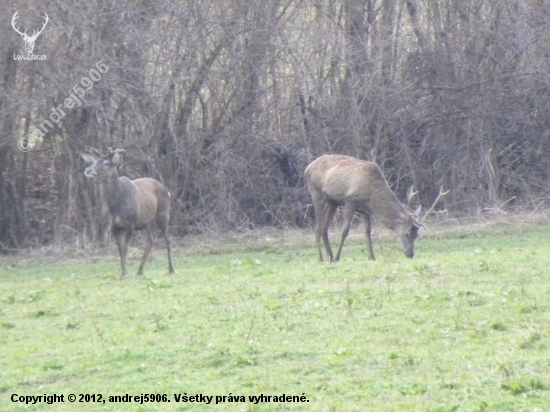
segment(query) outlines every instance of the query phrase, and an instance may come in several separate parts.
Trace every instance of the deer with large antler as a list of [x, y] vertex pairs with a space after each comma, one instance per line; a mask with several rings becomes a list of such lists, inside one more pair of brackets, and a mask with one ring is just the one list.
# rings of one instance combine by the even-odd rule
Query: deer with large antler
[[33, 30], [33, 35], [27, 35], [27, 29], [23, 32], [19, 31], [19, 26], [16, 27], [16, 21], [19, 16], [17, 10], [13, 17], [11, 23], [15, 31], [20, 34], [25, 42], [25, 48], [27, 53], [30, 54], [32, 53], [35, 45], [35, 41], [42, 32], [46, 26], [49, 20], [48, 14], [44, 13], [45, 20], [41, 29], [39, 30]]
[[[323, 155], [312, 162], [305, 170], [305, 177], [313, 202], [316, 219], [316, 242], [320, 261], [323, 260], [320, 241], [322, 237], [330, 261], [339, 261], [344, 242], [349, 232], [352, 219], [355, 212], [362, 214], [365, 222], [369, 260], [375, 260], [371, 240], [371, 215], [375, 216], [382, 224], [396, 233], [406, 257], [410, 258], [414, 257], [414, 243], [418, 235], [418, 231], [441, 197], [448, 193], [441, 190], [435, 202], [424, 216], [420, 217], [420, 207], [412, 213], [408, 205], [401, 203], [391, 189], [377, 164], [342, 155]], [[338, 206], [343, 206], [344, 210], [343, 230], [340, 244], [336, 256], [333, 256], [328, 237], [328, 228]], [[409, 200], [415, 195], [412, 191], [409, 194]]]
[[88, 154], [80, 154], [84, 161], [91, 165], [84, 170], [85, 177], [97, 179], [102, 185], [104, 192], [104, 200], [107, 204], [112, 219], [111, 230], [116, 240], [120, 255], [122, 276], [126, 275], [126, 256], [129, 242], [135, 230], [141, 230], [146, 244], [144, 254], [137, 274], [142, 275], [147, 258], [153, 246], [153, 241], [150, 229], [151, 223], [155, 220], [165, 239], [168, 254], [169, 272], [175, 273], [172, 265], [170, 240], [168, 236], [168, 227], [171, 196], [166, 187], [157, 180], [150, 178], [143, 178], [131, 180], [126, 177], [119, 177], [117, 167], [121, 162], [125, 150], [108, 148], [108, 152], [103, 154], [92, 147], [93, 156]]

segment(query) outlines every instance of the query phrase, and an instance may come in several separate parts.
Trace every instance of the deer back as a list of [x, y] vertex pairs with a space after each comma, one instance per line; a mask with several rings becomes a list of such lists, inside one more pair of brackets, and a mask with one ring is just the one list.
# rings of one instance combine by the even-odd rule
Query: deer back
[[133, 188], [128, 187], [126, 203], [128, 204], [128, 208], [135, 210], [135, 221], [136, 229], [147, 226], [159, 214], [168, 214], [170, 203], [170, 195], [167, 189], [161, 183], [154, 179], [150, 178], [141, 178], [131, 181], [126, 179]]
[[305, 175], [309, 186], [314, 190], [321, 192], [327, 199], [339, 203], [346, 201], [357, 203], [364, 203], [373, 213], [386, 203], [397, 201], [380, 169], [375, 163], [364, 161], [344, 155], [324, 155], [310, 164], [306, 170]]

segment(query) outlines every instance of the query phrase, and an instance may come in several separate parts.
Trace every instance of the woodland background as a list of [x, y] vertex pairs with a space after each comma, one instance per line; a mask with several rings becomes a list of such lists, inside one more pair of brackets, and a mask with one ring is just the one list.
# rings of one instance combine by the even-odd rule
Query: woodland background
[[[124, 148], [128, 152], [121, 173], [132, 178], [151, 176], [163, 181], [174, 197], [171, 225], [173, 235], [273, 227], [305, 227], [312, 223], [311, 201], [302, 177], [308, 162], [324, 153], [342, 153], [377, 162], [401, 200], [414, 183], [422, 205], [430, 205], [442, 185], [451, 190], [441, 207], [456, 215], [478, 214], [488, 210], [544, 207], [550, 187], [550, 3], [545, 0], [135, 0], [55, 0], [38, 2], [2, 0], [0, 66], [0, 251], [67, 242], [91, 246], [108, 240], [107, 212], [99, 206], [99, 191], [84, 177], [80, 154], [91, 148]], [[68, 95], [69, 90], [101, 60], [110, 68], [87, 94], [81, 106], [73, 109], [26, 153], [18, 150], [18, 140], [31, 137], [33, 132]], [[21, 28], [40, 29], [44, 11], [51, 20], [36, 42], [34, 54], [46, 54], [47, 61], [14, 61], [14, 54], [24, 54], [24, 42], [11, 26], [12, 15], [19, 10]]]

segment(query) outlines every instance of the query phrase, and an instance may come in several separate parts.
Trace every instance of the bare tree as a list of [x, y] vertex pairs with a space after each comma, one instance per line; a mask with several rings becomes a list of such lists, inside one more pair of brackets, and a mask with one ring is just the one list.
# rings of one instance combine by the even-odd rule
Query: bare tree
[[[447, 197], [448, 212], [470, 214], [501, 208], [528, 207], [548, 195], [550, 149], [546, 143], [550, 126], [549, 34], [550, 6], [538, 0], [516, 1], [319, 0], [311, 3], [302, 0], [254, 1], [207, 0], [142, 2], [98, 0], [76, 4], [58, 0], [42, 5], [26, 0], [8, 10], [4, 18], [7, 33], [0, 41], [2, 98], [0, 102], [0, 248], [6, 250], [76, 239], [81, 246], [107, 241], [108, 232], [102, 232], [106, 215], [98, 192], [92, 191], [82, 175], [79, 154], [88, 147], [123, 147], [138, 155], [128, 159], [123, 173], [133, 178], [146, 175], [174, 188], [173, 233], [248, 229], [266, 225], [284, 227], [310, 224], [309, 198], [299, 171], [321, 153], [340, 153], [377, 162], [398, 197], [414, 184], [422, 204], [430, 204], [437, 196], [437, 186], [454, 187]], [[110, 68], [60, 120], [51, 114], [81, 83], [100, 60]], [[48, 56], [43, 62], [18, 59], [25, 45], [11, 21], [20, 32], [32, 33], [44, 25], [44, 12], [50, 18], [34, 45], [33, 53]], [[32, 151], [20, 151], [17, 143], [25, 139]], [[39, 134], [46, 121], [53, 126]]]

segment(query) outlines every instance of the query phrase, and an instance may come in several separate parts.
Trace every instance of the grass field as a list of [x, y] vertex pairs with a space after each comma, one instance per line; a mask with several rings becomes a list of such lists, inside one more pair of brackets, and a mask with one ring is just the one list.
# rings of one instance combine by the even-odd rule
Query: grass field
[[[392, 238], [373, 237], [377, 262], [366, 261], [365, 242], [359, 228], [345, 245], [340, 264], [317, 263], [312, 231], [296, 234], [272, 233], [191, 245], [175, 250], [176, 275], [168, 275], [163, 242], [159, 241], [143, 277], [135, 277], [142, 249], [134, 242], [127, 279], [116, 279], [120, 265], [114, 247], [106, 253], [31, 254], [0, 258], [0, 411], [101, 411], [431, 411], [550, 411], [550, 224], [501, 222], [472, 226], [434, 226], [417, 241], [414, 260], [406, 259]], [[109, 403], [111, 395], [166, 394], [170, 403]], [[63, 393], [65, 403], [28, 405], [11, 401], [12, 396], [50, 395]], [[184, 397], [199, 394], [212, 396], [210, 404], [183, 401]], [[101, 402], [78, 402], [78, 394], [102, 395]], [[67, 402], [68, 394], [77, 394], [76, 403]]]

